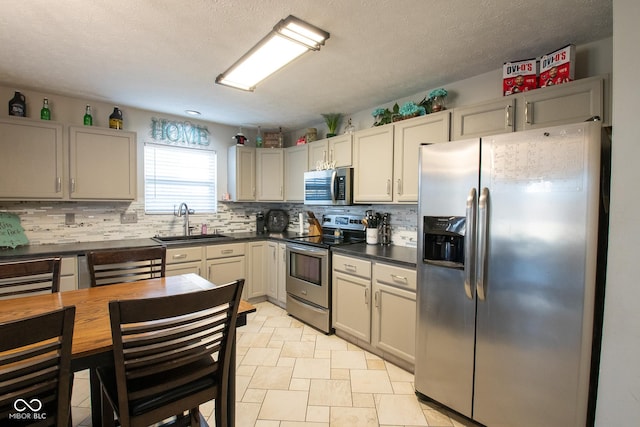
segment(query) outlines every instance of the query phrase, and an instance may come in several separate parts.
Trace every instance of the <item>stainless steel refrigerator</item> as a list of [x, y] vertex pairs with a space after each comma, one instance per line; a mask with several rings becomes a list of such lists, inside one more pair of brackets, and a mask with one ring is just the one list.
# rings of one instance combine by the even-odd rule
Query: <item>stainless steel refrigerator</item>
[[418, 240], [418, 314], [415, 383], [415, 391], [487, 426], [584, 426], [587, 418], [596, 281], [600, 172], [601, 126], [599, 122], [586, 123], [421, 146]]

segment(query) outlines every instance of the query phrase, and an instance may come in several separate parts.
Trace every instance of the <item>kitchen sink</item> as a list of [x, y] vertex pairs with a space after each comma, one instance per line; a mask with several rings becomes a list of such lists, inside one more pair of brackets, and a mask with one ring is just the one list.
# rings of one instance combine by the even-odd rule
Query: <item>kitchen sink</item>
[[220, 241], [228, 240], [232, 240], [232, 237], [221, 234], [206, 234], [204, 235], [194, 235], [186, 236], [182, 235], [176, 236], [156, 236], [152, 238], [154, 240], [158, 242], [163, 243], [167, 245], [179, 244], [192, 243], [196, 243], [200, 242], [204, 243]]

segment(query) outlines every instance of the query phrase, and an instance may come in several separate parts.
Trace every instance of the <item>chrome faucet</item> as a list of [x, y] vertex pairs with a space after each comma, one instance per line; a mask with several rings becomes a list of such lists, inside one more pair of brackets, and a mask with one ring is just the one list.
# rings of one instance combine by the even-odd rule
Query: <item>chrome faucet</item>
[[189, 215], [195, 213], [194, 209], [190, 210], [185, 202], [182, 202], [179, 206], [176, 212], [175, 205], [174, 206], [174, 214], [176, 217], [180, 217], [184, 216], [184, 235], [189, 237], [191, 229], [189, 222]]

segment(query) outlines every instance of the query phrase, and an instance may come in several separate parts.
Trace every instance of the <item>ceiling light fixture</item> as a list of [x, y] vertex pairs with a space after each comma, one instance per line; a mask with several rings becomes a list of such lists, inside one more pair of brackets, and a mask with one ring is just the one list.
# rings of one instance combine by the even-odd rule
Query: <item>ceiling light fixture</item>
[[260, 82], [306, 52], [312, 50], [319, 50], [329, 37], [329, 33], [291, 15], [275, 25], [272, 31], [227, 70], [216, 78], [215, 83], [252, 92]]
[[200, 112], [196, 110], [188, 109], [189, 110], [185, 110], [185, 113], [189, 115], [196, 116], [202, 115], [201, 114]]

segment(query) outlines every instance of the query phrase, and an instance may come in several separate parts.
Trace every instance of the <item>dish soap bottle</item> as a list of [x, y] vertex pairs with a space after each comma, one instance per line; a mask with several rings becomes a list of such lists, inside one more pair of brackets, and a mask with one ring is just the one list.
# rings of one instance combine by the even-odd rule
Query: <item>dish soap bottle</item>
[[92, 120], [91, 109], [90, 105], [86, 104], [85, 114], [83, 118], [83, 122], [85, 126], [92, 126]]
[[50, 120], [51, 118], [51, 112], [49, 108], [49, 105], [48, 98], [45, 97], [43, 101], [43, 106], [41, 110], [41, 119], [44, 120]]
[[13, 98], [9, 102], [9, 116], [27, 117], [26, 101], [25, 96], [18, 91], [16, 91]]
[[109, 117], [109, 127], [113, 129], [122, 129], [123, 127], [123, 118], [122, 111], [117, 107], [119, 106], [115, 106], [113, 112]]

